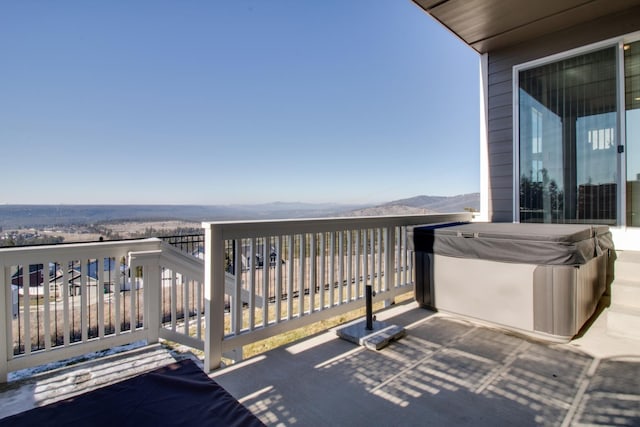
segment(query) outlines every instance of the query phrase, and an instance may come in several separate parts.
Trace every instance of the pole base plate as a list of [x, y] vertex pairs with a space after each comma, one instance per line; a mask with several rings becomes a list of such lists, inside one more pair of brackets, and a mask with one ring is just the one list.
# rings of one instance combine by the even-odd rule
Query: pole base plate
[[336, 330], [336, 334], [341, 338], [351, 342], [365, 347], [372, 350], [380, 350], [391, 342], [399, 339], [406, 335], [406, 331], [403, 327], [395, 325], [389, 325], [385, 322], [373, 321], [373, 326], [372, 330], [366, 329], [366, 320], [360, 320], [346, 325]]

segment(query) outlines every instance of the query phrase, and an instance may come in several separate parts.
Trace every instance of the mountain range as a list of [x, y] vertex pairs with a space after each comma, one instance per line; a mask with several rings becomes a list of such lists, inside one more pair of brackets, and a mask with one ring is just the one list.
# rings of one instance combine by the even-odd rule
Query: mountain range
[[358, 216], [383, 215], [421, 214], [461, 212], [467, 210], [479, 211], [480, 203], [480, 193], [470, 193], [466, 194], [453, 196], [431, 196], [421, 195], [410, 198], [393, 201], [376, 206], [362, 208], [351, 211], [348, 215]]
[[321, 217], [338, 216], [419, 214], [457, 212], [470, 209], [479, 210], [479, 193], [451, 196], [427, 196], [423, 195], [376, 205], [292, 203], [279, 202], [250, 205], [65, 205], [0, 205], [0, 227], [5, 228], [43, 227], [59, 225], [81, 225], [120, 221], [161, 221], [174, 219], [188, 221], [205, 221]]

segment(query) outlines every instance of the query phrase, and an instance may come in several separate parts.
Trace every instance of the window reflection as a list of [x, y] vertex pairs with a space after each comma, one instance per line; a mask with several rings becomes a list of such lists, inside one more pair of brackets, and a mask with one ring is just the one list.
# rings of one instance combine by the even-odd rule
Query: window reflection
[[520, 72], [519, 80], [520, 156], [520, 222], [566, 223], [577, 222], [615, 224], [617, 215], [617, 134], [616, 47], [611, 47]]
[[625, 68], [625, 104], [626, 114], [625, 118], [626, 126], [626, 189], [626, 212], [627, 226], [640, 226], [640, 41], [625, 46], [624, 54]]

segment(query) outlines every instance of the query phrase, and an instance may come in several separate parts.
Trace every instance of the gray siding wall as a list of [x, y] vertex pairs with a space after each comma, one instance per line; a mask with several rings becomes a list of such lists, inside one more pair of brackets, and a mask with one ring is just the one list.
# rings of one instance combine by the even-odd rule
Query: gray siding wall
[[640, 30], [640, 6], [621, 13], [612, 15], [578, 26], [502, 50], [489, 52], [488, 57], [488, 148], [490, 196], [489, 205], [489, 220], [496, 222], [511, 222], [513, 218], [513, 188], [514, 184], [513, 169], [513, 155], [512, 78], [513, 66], [544, 57]]

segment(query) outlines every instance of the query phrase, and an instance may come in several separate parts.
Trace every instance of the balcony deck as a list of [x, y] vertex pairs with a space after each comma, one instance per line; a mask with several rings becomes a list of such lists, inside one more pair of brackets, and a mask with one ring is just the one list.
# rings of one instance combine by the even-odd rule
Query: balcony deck
[[[468, 220], [457, 214], [422, 216], [205, 224], [205, 260], [198, 259], [156, 239], [1, 249], [0, 256], [5, 273], [0, 278], [0, 305], [5, 311], [0, 321], [0, 418], [105, 386], [174, 361], [174, 355], [158, 343], [162, 338], [204, 353], [201, 365], [206, 371], [218, 367], [224, 356], [241, 362], [211, 372], [213, 378], [268, 425], [421, 425], [428, 424], [517, 425], [560, 425], [593, 424], [640, 425], [640, 338], [615, 338], [607, 333], [638, 331], [637, 320], [629, 320], [629, 311], [637, 312], [637, 257], [617, 257], [610, 308], [604, 308], [576, 339], [567, 344], [550, 344], [419, 308], [416, 303], [403, 303], [378, 313], [378, 318], [406, 328], [407, 336], [377, 352], [358, 347], [328, 331], [242, 362], [243, 346], [363, 307], [366, 287], [376, 292], [377, 304], [414, 291], [415, 268], [410, 233], [412, 225]], [[5, 383], [8, 377], [27, 369], [139, 342], [153, 344], [136, 350]], [[20, 271], [43, 270], [50, 265], [49, 285], [31, 299], [32, 278], [21, 301], [12, 278]], [[261, 253], [264, 261], [275, 253], [273, 265], [244, 264], [240, 249], [246, 244], [251, 254]], [[72, 286], [79, 271], [79, 294]], [[35, 282], [44, 281], [44, 272]]]
[[[330, 331], [214, 372], [210, 375], [268, 425], [426, 425], [561, 425], [596, 424], [637, 425], [640, 421], [640, 389], [637, 382], [640, 372], [640, 341], [609, 336], [605, 333], [606, 309], [596, 318], [583, 335], [568, 344], [550, 344], [527, 339], [453, 317], [420, 309], [415, 303], [399, 304], [379, 314], [377, 318], [407, 327], [407, 336], [377, 352], [358, 347], [337, 337]], [[70, 384], [80, 374], [102, 379], [105, 385], [174, 360], [168, 351], [156, 345], [80, 367], [76, 366], [46, 376], [0, 386], [0, 418], [69, 396]], [[101, 385], [93, 381], [76, 381], [75, 393]]]
[[640, 377], [640, 341], [613, 337], [606, 335], [606, 310], [593, 322], [582, 336], [567, 344], [550, 344], [527, 339], [456, 318], [428, 312], [411, 303], [390, 310], [378, 317], [407, 327], [407, 336], [378, 352], [355, 346], [328, 333], [213, 373], [212, 377], [269, 425], [426, 425], [571, 425], [578, 424], [637, 425], [640, 421], [640, 388], [636, 379]]

